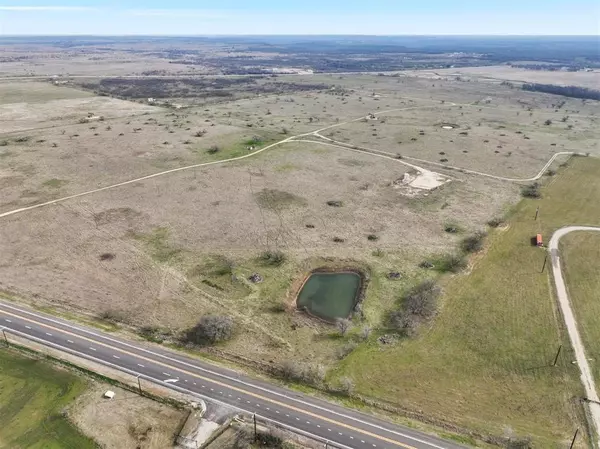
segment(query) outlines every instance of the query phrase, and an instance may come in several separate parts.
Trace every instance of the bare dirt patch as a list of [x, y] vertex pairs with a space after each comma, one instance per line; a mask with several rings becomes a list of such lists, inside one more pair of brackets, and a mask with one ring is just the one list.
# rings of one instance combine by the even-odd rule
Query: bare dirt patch
[[115, 397], [112, 401], [102, 397], [108, 387], [104, 385], [93, 384], [91, 388], [78, 398], [69, 411], [69, 415], [73, 421], [82, 432], [91, 437], [107, 449], [161, 449], [173, 447], [176, 435], [187, 415], [186, 411], [178, 410], [143, 397], [129, 391], [110, 386], [110, 390], [115, 391]]

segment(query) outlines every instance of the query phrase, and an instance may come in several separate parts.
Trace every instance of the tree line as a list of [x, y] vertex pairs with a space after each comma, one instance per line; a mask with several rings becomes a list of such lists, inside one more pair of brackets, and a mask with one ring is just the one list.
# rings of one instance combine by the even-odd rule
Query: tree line
[[574, 86], [566, 86], [547, 84], [532, 83], [530, 84], [523, 84], [521, 89], [528, 91], [533, 91], [565, 96], [568, 97], [584, 99], [600, 100], [600, 90], [597, 90], [584, 87]]

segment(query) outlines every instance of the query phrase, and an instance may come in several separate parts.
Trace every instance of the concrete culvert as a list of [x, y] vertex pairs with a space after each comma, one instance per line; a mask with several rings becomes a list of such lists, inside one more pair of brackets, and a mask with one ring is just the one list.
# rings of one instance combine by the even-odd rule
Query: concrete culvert
[[447, 130], [451, 130], [457, 128], [459, 128], [459, 125], [451, 123], [441, 123], [440, 126], [443, 129]]

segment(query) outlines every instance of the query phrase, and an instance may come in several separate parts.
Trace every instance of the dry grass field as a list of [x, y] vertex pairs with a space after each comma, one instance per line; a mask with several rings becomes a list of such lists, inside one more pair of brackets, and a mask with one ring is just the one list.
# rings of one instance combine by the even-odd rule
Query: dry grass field
[[[161, 73], [179, 74], [193, 72], [197, 70], [201, 72], [201, 66], [174, 65], [169, 63], [168, 59], [140, 54], [133, 54], [127, 50], [127, 45], [114, 48], [110, 53], [102, 52], [94, 53], [93, 49], [89, 48], [84, 52], [75, 50], [70, 52], [63, 47], [36, 44], [7, 47], [3, 49], [3, 57], [7, 59], [2, 62], [0, 69], [0, 77], [31, 76], [63, 76], [72, 75], [77, 76], [96, 75], [114, 76], [133, 75], [157, 71]], [[11, 57], [16, 59], [10, 61]]]
[[[310, 144], [290, 143], [241, 162], [178, 173], [97, 194], [6, 218], [2, 230], [2, 287], [43, 304], [63, 305], [94, 316], [108, 310], [118, 310], [126, 322], [139, 326], [162, 326], [177, 332], [193, 324], [201, 314], [226, 311], [245, 321], [251, 316], [252, 322], [243, 332], [259, 333], [253, 340], [241, 336], [229, 344], [229, 350], [254, 357], [317, 359], [326, 362], [338, 342], [315, 338], [328, 327], [304, 326], [293, 333], [288, 332], [296, 317], [271, 311], [286, 300], [286, 292], [292, 281], [315, 266], [341, 260], [372, 264], [378, 276], [368, 294], [374, 299], [365, 306], [375, 326], [402, 287], [420, 273], [417, 265], [423, 257], [453, 249], [457, 238], [443, 231], [445, 222], [460, 222], [465, 229], [483, 227], [486, 221], [514, 197], [514, 190], [498, 191], [498, 182], [452, 183], [424, 199], [404, 197], [393, 184], [407, 171], [400, 161]], [[262, 266], [256, 259], [261, 252], [278, 248], [288, 254], [289, 262], [278, 268]], [[238, 280], [234, 282], [213, 267], [215, 258], [230, 261]], [[406, 270], [407, 279], [401, 282], [380, 281], [389, 271]], [[257, 270], [267, 281], [255, 286], [245, 279]], [[273, 352], [273, 340], [283, 342], [290, 350]], [[329, 200], [343, 201], [342, 208], [327, 206]], [[366, 238], [372, 233], [379, 237], [374, 243]], [[345, 240], [339, 244], [332, 241], [335, 237]], [[115, 258], [102, 260], [104, 253]], [[463, 220], [467, 209], [471, 218]], [[379, 249], [382, 255], [372, 256]]]
[[[264, 96], [176, 110], [102, 97], [93, 97], [74, 89], [37, 83], [28, 97], [19, 83], [11, 94], [9, 84], [0, 83], [6, 103], [0, 106], [0, 118], [10, 123], [0, 136], [0, 213], [87, 192], [75, 198], [3, 217], [0, 229], [0, 290], [4, 297], [89, 318], [103, 318], [138, 329], [153, 328], [169, 342], [207, 313], [228, 314], [237, 322], [237, 336], [217, 349], [255, 361], [278, 364], [287, 359], [321, 364], [330, 369], [332, 382], [342, 373], [354, 378], [358, 392], [486, 433], [503, 434], [505, 425], [535, 439], [537, 447], [559, 447], [578, 423], [580, 408], [571, 400], [580, 391], [573, 369], [566, 361], [556, 370], [527, 370], [543, 362], [563, 338], [545, 277], [520, 285], [519, 299], [496, 284], [519, 256], [521, 234], [534, 231], [518, 226], [535, 202], [519, 204], [508, 231], [493, 233], [489, 252], [472, 260], [466, 274], [440, 278], [447, 287], [443, 307], [433, 326], [414, 339], [385, 347], [376, 340], [387, 331], [386, 318], [404, 292], [422, 279], [441, 277], [436, 271], [419, 268], [419, 263], [455, 251], [461, 237], [484, 228], [491, 218], [505, 215], [517, 201], [520, 184], [444, 168], [450, 165], [498, 176], [526, 177], [535, 175], [556, 151], [598, 152], [597, 105], [568, 99], [558, 109], [556, 97], [515, 90], [496, 84], [403, 76], [279, 76], [283, 82], [327, 84], [327, 90]], [[343, 339], [333, 327], [291, 310], [294, 286], [315, 267], [361, 267], [370, 277], [363, 308], [364, 316]], [[579, 190], [598, 167], [583, 157], [555, 178], [545, 177], [548, 194], [570, 179], [572, 208], [591, 195]], [[434, 190], [408, 196], [402, 177], [416, 171], [405, 163], [444, 173], [451, 181]], [[343, 143], [380, 150], [389, 156], [330, 146], [313, 135], [300, 137], [310, 142], [288, 141], [261, 151], [266, 145], [325, 128], [321, 135]], [[214, 162], [100, 191], [93, 190], [164, 171]], [[268, 264], [260, 256], [266, 251], [282, 251], [287, 259], [280, 265]], [[365, 325], [375, 329], [370, 340], [354, 344]], [[260, 284], [248, 280], [256, 272], [264, 279]], [[400, 272], [400, 280], [389, 280], [389, 272]], [[444, 231], [450, 225], [460, 231], [455, 234]], [[378, 120], [362, 120], [371, 112]], [[539, 253], [524, 255], [527, 263]], [[20, 98], [33, 104], [11, 103]]]
[[[81, 90], [71, 89], [66, 89], [44, 82], [29, 81], [23, 82], [0, 82], [0, 105], [25, 103], [28, 104], [36, 104], [48, 102], [55, 100], [62, 100], [86, 98], [92, 95]], [[3, 132], [7, 131], [3, 129]]]
[[572, 85], [587, 87], [594, 89], [598, 89], [598, 77], [600, 73], [597, 69], [591, 72], [579, 71], [575, 72], [563, 71], [554, 71], [532, 70], [517, 68], [513, 68], [509, 66], [490, 66], [486, 67], [476, 67], [445, 69], [436, 70], [435, 73], [441, 76], [464, 76], [483, 79], [517, 82], [549, 84]]
[[[328, 137], [339, 141], [429, 161], [511, 178], [525, 178], [535, 176], [547, 160], [558, 151], [571, 151], [600, 154], [600, 148], [596, 134], [597, 124], [595, 119], [562, 116], [545, 126], [548, 114], [528, 113], [525, 109], [501, 110], [491, 107], [479, 108], [475, 106], [440, 106], [378, 115], [377, 120], [366, 120], [333, 129], [323, 134]], [[446, 129], [442, 127], [451, 125], [454, 129]]]
[[0, 86], [0, 121], [2, 125], [2, 133], [13, 133], [36, 129], [51, 128], [56, 126], [76, 124], [85, 120], [92, 122], [109, 120], [114, 118], [145, 113], [156, 112], [157, 108], [150, 106], [103, 97], [93, 97], [88, 92], [40, 82], [17, 82], [1, 81]]

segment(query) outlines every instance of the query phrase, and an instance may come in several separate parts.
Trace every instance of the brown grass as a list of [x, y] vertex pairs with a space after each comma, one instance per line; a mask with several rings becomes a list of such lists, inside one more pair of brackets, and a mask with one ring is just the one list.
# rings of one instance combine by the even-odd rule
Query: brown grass
[[101, 398], [107, 388], [107, 385], [95, 385], [78, 398], [76, 402], [70, 410], [69, 415], [79, 429], [92, 438], [107, 449], [137, 448], [144, 449], [161, 449], [173, 447], [176, 435], [183, 422], [187, 417], [187, 412], [173, 408], [139, 396], [131, 392], [111, 386], [110, 389], [116, 393], [115, 399], [111, 401]]

